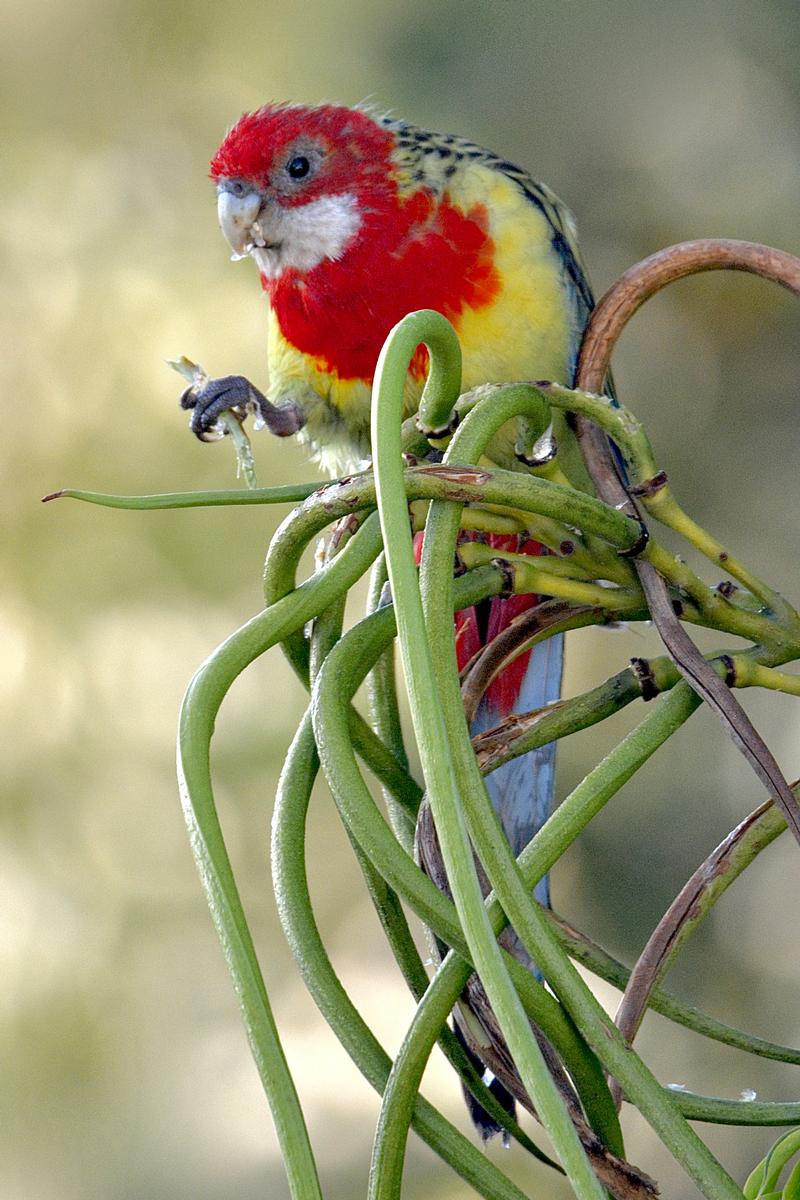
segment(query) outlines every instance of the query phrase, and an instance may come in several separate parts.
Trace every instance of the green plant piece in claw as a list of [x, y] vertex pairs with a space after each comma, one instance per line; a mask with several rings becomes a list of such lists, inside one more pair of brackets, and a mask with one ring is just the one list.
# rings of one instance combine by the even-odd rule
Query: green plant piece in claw
[[[224, 434], [229, 435], [234, 446], [237, 460], [237, 474], [243, 477], [249, 489], [257, 489], [258, 486], [251, 444], [240, 420], [231, 412], [224, 412], [217, 418], [217, 424]], [[201, 387], [209, 378], [204, 369], [184, 356], [176, 360], [167, 360], [167, 365], [180, 374], [194, 387]]]

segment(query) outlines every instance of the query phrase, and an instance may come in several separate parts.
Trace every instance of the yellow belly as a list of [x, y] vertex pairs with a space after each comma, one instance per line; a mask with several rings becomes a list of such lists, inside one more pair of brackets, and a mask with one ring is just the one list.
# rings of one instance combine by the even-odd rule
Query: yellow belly
[[495, 263], [502, 287], [493, 304], [485, 309], [463, 311], [457, 325], [464, 355], [463, 387], [467, 389], [483, 382], [505, 382], [526, 379], [567, 380], [578, 331], [560, 260], [552, 244], [552, 228], [543, 213], [532, 204], [509, 178], [494, 170], [484, 167], [461, 173], [461, 191], [454, 189], [453, 200], [466, 209], [477, 203], [485, 205], [490, 215], [489, 231], [495, 245]]

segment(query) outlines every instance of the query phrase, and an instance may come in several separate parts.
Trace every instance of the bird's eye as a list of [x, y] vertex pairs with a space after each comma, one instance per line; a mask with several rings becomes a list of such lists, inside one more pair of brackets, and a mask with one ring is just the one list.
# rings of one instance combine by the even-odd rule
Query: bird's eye
[[293, 179], [301, 179], [308, 175], [310, 168], [310, 162], [308, 158], [301, 155], [297, 155], [287, 164], [287, 169], [289, 176]]

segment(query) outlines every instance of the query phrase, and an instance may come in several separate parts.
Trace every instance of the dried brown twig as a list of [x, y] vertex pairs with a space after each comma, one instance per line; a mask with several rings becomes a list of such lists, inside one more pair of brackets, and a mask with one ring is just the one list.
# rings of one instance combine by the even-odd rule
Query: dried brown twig
[[[708, 913], [714, 903], [756, 855], [785, 829], [785, 823], [773, 801], [767, 800], [734, 828], [695, 871], [673, 901], [651, 934], [631, 973], [615, 1017], [615, 1023], [630, 1044], [639, 1028], [653, 991], [659, 985], [670, 963], [686, 940]], [[612, 1083], [612, 1090], [618, 1103], [621, 1097], [618, 1084]]]
[[[800, 259], [764, 245], [725, 239], [706, 239], [672, 245], [627, 270], [598, 303], [587, 327], [579, 359], [577, 386], [587, 391], [602, 392], [614, 347], [626, 324], [647, 299], [670, 283], [695, 273], [725, 269], [745, 271], [776, 282], [800, 297]], [[736, 744], [780, 806], [795, 837], [800, 844], [800, 813], [794, 796], [775, 759], [729, 688], [704, 658], [676, 616], [664, 579], [651, 564], [636, 558], [635, 566], [655, 624], [672, 660], [693, 689], [719, 715]], [[585, 416], [576, 417], [576, 426], [588, 469], [601, 499], [641, 522], [643, 533], [640, 550], [646, 547], [646, 528], [633, 497], [621, 480], [604, 433]]]

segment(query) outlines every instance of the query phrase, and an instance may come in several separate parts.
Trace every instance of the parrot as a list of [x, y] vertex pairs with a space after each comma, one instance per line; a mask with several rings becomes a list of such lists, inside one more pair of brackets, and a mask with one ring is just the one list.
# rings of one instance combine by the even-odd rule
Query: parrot
[[[371, 389], [380, 349], [393, 326], [412, 310], [435, 309], [453, 323], [463, 351], [462, 389], [539, 378], [572, 385], [581, 338], [594, 302], [578, 249], [573, 216], [555, 194], [518, 166], [458, 135], [433, 133], [394, 116], [333, 104], [270, 103], [239, 118], [211, 159], [210, 176], [216, 188], [219, 224], [235, 258], [253, 259], [268, 303], [266, 318], [269, 383], [265, 394], [242, 376], [227, 376], [187, 389], [180, 402], [190, 410], [193, 433], [207, 441], [222, 411], [255, 412], [256, 421], [281, 437], [297, 435], [323, 470], [335, 478], [369, 464]], [[488, 790], [514, 854], [518, 855], [549, 814], [554, 794], [555, 747], [550, 745], [505, 765], [486, 778]], [[515, 659], [488, 687], [470, 731], [475, 734], [495, 726], [512, 713], [539, 708], [560, 698], [564, 639], [558, 635]], [[513, 596], [488, 601], [456, 617], [458, 669], [539, 597]], [[427, 353], [421, 346], [410, 363], [405, 390], [405, 416], [415, 412], [426, 376]], [[547, 550], [528, 535], [471, 534], [503, 550], [542, 555]], [[488, 449], [493, 462], [514, 460], [513, 435], [502, 432]], [[484, 1138], [502, 1129], [474, 1100], [469, 1109]], [[487, 1081], [510, 1113], [512, 1098], [490, 1072]], [[550, 905], [548, 879], [535, 890], [539, 903]], [[477, 1067], [484, 1065], [464, 1042]]]

